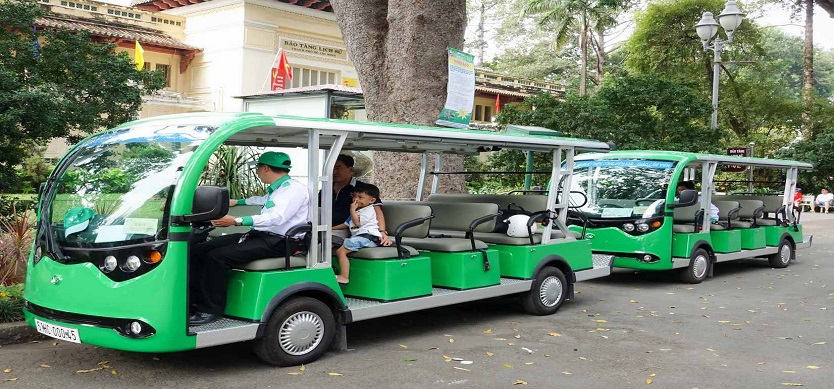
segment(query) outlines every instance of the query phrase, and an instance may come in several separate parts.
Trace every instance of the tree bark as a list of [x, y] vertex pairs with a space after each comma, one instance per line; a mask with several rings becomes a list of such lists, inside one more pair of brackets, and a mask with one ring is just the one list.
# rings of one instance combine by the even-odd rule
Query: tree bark
[[813, 129], [811, 117], [811, 112], [814, 102], [814, 76], [813, 53], [814, 49], [813, 44], [813, 14], [814, 0], [805, 0], [805, 36], [803, 62], [803, 82], [802, 99], [803, 103], [802, 122], [801, 132], [804, 139], [811, 139], [813, 135]]
[[605, 58], [606, 54], [604, 45], [605, 43], [604, 33], [604, 29], [600, 28], [597, 32], [596, 49], [597, 58], [596, 65], [596, 71], [595, 78], [597, 85], [601, 85], [602, 80], [604, 75], [604, 68]]
[[485, 50], [486, 43], [484, 39], [485, 31], [486, 7], [482, 0], [480, 4], [478, 25], [477, 30], [477, 44], [478, 54], [476, 60], [476, 65], [481, 66], [484, 60]]
[[[374, 121], [428, 125], [435, 123], [445, 101], [448, 72], [447, 47], [462, 48], [466, 21], [466, 6], [463, 0], [331, 0], [350, 57], [357, 70], [364, 95], [368, 118]], [[374, 183], [381, 188], [383, 198], [414, 198], [419, 174], [420, 154], [374, 152]], [[440, 191], [453, 192], [465, 191], [464, 179], [461, 175], [442, 180]], [[462, 158], [443, 158], [448, 170], [462, 170]]]
[[587, 75], [588, 43], [588, 22], [585, 14], [583, 14], [581, 18], [580, 47], [580, 72], [579, 95], [584, 96], [586, 95]]

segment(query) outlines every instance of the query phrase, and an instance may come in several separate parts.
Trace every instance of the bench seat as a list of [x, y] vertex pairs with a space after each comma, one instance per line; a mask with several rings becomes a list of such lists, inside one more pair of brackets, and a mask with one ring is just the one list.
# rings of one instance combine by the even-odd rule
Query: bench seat
[[[363, 248], [358, 251], [348, 254], [348, 257], [360, 259], [368, 259], [372, 260], [377, 259], [388, 259], [397, 258], [398, 256], [397, 248], [393, 246], [382, 247], [384, 246], [377, 246], [379, 247], [367, 248]], [[401, 245], [403, 249], [407, 250], [411, 257], [416, 257], [419, 253], [415, 248], [405, 245]], [[404, 238], [403, 242], [410, 238]]]
[[[248, 263], [239, 269], [249, 271], [259, 271], [282, 270], [286, 267], [285, 258], [266, 258], [257, 260]], [[290, 257], [290, 268], [299, 268], [306, 267], [307, 260], [305, 256], [294, 255]]]
[[[472, 247], [471, 241], [469, 239], [461, 238], [444, 237], [442, 238], [429, 238], [423, 239], [403, 238], [403, 244], [414, 247], [420, 250], [425, 250], [443, 252], [456, 252], [471, 251]], [[488, 245], [482, 241], [475, 239], [475, 248], [479, 250], [488, 248]]]

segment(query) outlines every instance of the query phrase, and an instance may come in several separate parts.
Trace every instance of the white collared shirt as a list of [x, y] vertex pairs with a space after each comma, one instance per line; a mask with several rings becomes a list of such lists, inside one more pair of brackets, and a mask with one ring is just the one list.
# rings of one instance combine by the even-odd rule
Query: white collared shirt
[[266, 231], [283, 235], [293, 226], [308, 222], [309, 195], [307, 187], [296, 179], [290, 179], [277, 188], [269, 195], [248, 197], [245, 201], [246, 205], [263, 205], [260, 214], [251, 216], [252, 220], [252, 225], [255, 230]]

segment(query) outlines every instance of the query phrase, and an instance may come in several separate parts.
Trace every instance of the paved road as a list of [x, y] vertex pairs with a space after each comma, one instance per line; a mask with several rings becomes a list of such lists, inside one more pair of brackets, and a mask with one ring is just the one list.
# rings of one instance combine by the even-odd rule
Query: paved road
[[[59, 342], [46, 342], [0, 347], [0, 370], [11, 369], [10, 373], [0, 373], [0, 379], [18, 379], [0, 383], [0, 388], [42, 387], [47, 388], [134, 387], [198, 388], [253, 387], [319, 388], [329, 386], [361, 388], [511, 387], [526, 381], [527, 387], [648, 388], [773, 388], [791, 386], [830, 388], [834, 382], [834, 235], [834, 215], [805, 214], [805, 232], [815, 234], [814, 247], [798, 252], [798, 260], [785, 270], [772, 269], [761, 259], [717, 265], [715, 277], [700, 285], [683, 285], [671, 274], [634, 274], [622, 271], [607, 278], [577, 284], [577, 300], [566, 303], [557, 315], [545, 317], [526, 316], [511, 298], [426, 311], [352, 325], [348, 328], [350, 352], [332, 353], [304, 368], [271, 368], [258, 362], [242, 344], [188, 352], [158, 355], [130, 353]], [[465, 364], [447, 358], [460, 358], [473, 363]], [[110, 367], [83, 373], [103, 365]]]

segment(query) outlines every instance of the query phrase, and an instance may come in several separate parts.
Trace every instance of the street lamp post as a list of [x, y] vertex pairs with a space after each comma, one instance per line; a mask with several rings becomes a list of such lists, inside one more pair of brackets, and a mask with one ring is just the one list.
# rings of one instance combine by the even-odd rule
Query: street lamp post
[[[721, 57], [721, 53], [728, 43], [732, 42], [733, 34], [743, 21], [745, 15], [739, 9], [735, 1], [731, 0], [726, 3], [724, 10], [718, 17], [718, 21], [714, 20], [712, 12], [704, 12], [701, 19], [695, 26], [696, 31], [702, 42], [704, 50], [712, 49], [714, 53], [713, 62], [713, 79], [712, 104], [713, 110], [711, 120], [711, 129], [717, 129], [718, 105], [719, 68]], [[727, 37], [726, 41], [719, 36], [716, 36], [720, 25], [723, 28]]]

